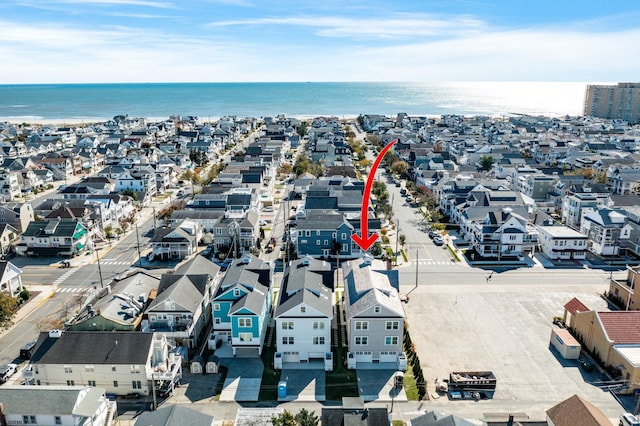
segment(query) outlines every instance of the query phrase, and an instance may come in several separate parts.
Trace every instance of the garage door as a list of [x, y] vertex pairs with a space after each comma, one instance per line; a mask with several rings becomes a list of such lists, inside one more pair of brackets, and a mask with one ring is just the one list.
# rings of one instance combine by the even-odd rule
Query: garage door
[[381, 351], [380, 354], [380, 362], [397, 362], [397, 352], [395, 351]]
[[299, 363], [299, 352], [284, 352], [283, 357], [283, 362], [288, 363]]
[[356, 358], [356, 362], [366, 362], [371, 363], [372, 361], [372, 352], [370, 351], [357, 351], [359, 352], [355, 352]]

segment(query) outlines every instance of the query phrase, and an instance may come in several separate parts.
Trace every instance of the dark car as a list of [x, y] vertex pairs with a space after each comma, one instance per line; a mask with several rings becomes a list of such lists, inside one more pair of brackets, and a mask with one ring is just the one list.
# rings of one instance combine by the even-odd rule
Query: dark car
[[429, 238], [433, 239], [439, 236], [440, 235], [436, 232], [431, 230], [430, 232], [429, 230], [429, 235], [428, 233]]
[[133, 393], [129, 393], [123, 396], [123, 399], [132, 400], [136, 400], [141, 398], [141, 394], [136, 392], [131, 392]]
[[33, 351], [36, 345], [36, 341], [32, 341], [24, 345], [20, 350], [20, 358], [24, 360], [26, 360], [30, 359], [33, 353]]

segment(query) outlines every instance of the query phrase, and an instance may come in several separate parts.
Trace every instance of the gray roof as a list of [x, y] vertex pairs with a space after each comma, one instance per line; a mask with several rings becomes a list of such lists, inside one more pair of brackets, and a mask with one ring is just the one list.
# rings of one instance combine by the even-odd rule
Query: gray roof
[[125, 364], [142, 365], [146, 364], [153, 339], [153, 333], [120, 331], [111, 332], [91, 331], [76, 332], [72, 331], [62, 332], [60, 337], [50, 337], [48, 332], [42, 332], [39, 337], [30, 363], [35, 364]]
[[[393, 287], [388, 276], [381, 270], [376, 270], [364, 259], [360, 258], [343, 264], [343, 273], [345, 285], [345, 298], [347, 305], [348, 318], [353, 318], [375, 305], [379, 305], [391, 313], [403, 318], [405, 317], [404, 311], [398, 293], [397, 289]], [[383, 265], [380, 269], [384, 269]]]
[[89, 391], [74, 410], [81, 392], [88, 388], [83, 386], [1, 386], [0, 391], [0, 397], [5, 415], [18, 415], [22, 414], [37, 415], [76, 415], [90, 417], [96, 414], [100, 399], [105, 394], [105, 389], [97, 387], [88, 387]]
[[297, 218], [297, 230], [335, 230], [341, 225], [346, 222], [351, 228], [352, 226], [345, 219], [343, 214], [334, 211], [324, 214], [308, 211], [306, 217]]
[[284, 274], [279, 294], [279, 299], [275, 314], [276, 317], [282, 316], [292, 309], [303, 304], [307, 305], [318, 311], [328, 318], [332, 318], [333, 314], [332, 304], [333, 284], [333, 272], [330, 264], [327, 262], [307, 257], [290, 262]]
[[[60, 237], [67, 237], [71, 238], [75, 233], [76, 227], [83, 226], [75, 220], [64, 220], [66, 219], [57, 220], [51, 219], [53, 220], [35, 221], [31, 221], [22, 235], [26, 237], [51, 237], [55, 236]], [[45, 233], [46, 227], [54, 231], [50, 234]]]
[[175, 405], [165, 406], [155, 411], [147, 411], [138, 416], [134, 424], [136, 426], [169, 426], [179, 424], [193, 426], [212, 426], [214, 423], [214, 417], [191, 409], [181, 404], [173, 404]]

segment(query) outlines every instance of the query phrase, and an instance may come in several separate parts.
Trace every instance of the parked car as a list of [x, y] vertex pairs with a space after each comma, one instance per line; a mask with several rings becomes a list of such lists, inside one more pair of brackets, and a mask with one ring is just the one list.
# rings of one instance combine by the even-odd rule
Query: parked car
[[432, 230], [428, 232], [430, 233], [428, 234], [429, 238], [433, 239], [440, 236], [438, 233]]
[[129, 393], [123, 396], [123, 399], [133, 400], [140, 399], [141, 397], [140, 393], [134, 392], [130, 393]]
[[30, 359], [32, 355], [36, 345], [36, 341], [32, 341], [28, 343], [21, 347], [20, 352], [20, 359], [25, 360], [26, 360]]
[[274, 211], [274, 207], [272, 206], [267, 206], [263, 208], [262, 211], [267, 212], [272, 212]]
[[433, 240], [434, 244], [438, 246], [442, 246], [444, 243], [444, 239], [442, 237], [438, 236], [436, 236]]
[[7, 364], [5, 365], [1, 365], [0, 368], [0, 383], [4, 383], [16, 373], [17, 371], [18, 366], [15, 364]]

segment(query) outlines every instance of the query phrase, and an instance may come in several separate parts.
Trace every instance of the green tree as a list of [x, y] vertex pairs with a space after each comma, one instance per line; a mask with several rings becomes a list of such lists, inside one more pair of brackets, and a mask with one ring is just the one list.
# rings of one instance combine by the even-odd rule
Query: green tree
[[406, 162], [402, 160], [397, 160], [399, 161], [394, 161], [391, 166], [391, 171], [395, 174], [401, 176], [406, 176], [409, 168], [407, 163]]
[[126, 189], [121, 192], [121, 196], [122, 195], [130, 196], [133, 200], [137, 201], [138, 197], [136, 192], [135, 192], [131, 189]]
[[288, 410], [284, 410], [281, 414], [272, 417], [271, 422], [273, 426], [296, 426], [296, 420], [294, 416]]
[[484, 155], [480, 158], [479, 163], [482, 170], [487, 170], [487, 171], [491, 169], [495, 161], [493, 156], [488, 155]]
[[299, 413], [295, 415], [295, 420], [299, 426], [319, 426], [319, 417], [315, 415], [314, 411], [309, 412], [306, 408], [302, 408]]
[[303, 121], [299, 123], [300, 124], [296, 127], [296, 131], [300, 137], [304, 137], [306, 135], [308, 127], [308, 123], [305, 121]]
[[381, 242], [376, 242], [371, 248], [371, 255], [375, 257], [380, 256], [382, 253], [382, 247], [380, 243]]
[[398, 238], [400, 244], [403, 249], [406, 242], [406, 236], [404, 234], [400, 234]]
[[17, 299], [12, 297], [9, 293], [5, 292], [0, 292], [0, 330], [8, 329], [12, 324], [12, 319], [17, 311], [18, 303]]

